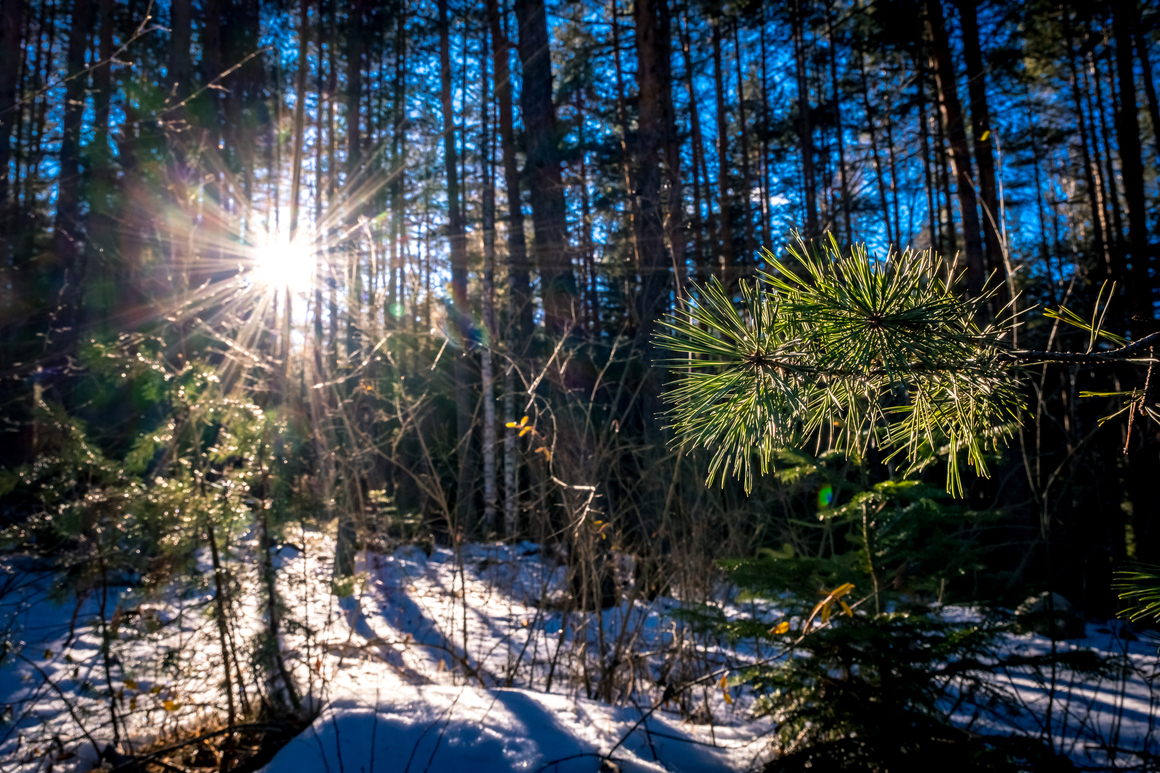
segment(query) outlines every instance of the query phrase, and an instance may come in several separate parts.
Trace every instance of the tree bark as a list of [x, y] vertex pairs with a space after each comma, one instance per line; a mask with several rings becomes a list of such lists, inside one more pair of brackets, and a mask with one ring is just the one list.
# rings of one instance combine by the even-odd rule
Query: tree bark
[[[853, 242], [851, 209], [843, 128], [837, 64], [837, 52], [832, 19], [832, 3], [828, 0], [825, 5], [826, 13], [826, 29], [830, 52], [829, 61], [831, 80], [832, 98], [834, 103], [839, 171], [840, 194], [846, 240], [848, 244]], [[923, 138], [925, 143], [925, 132]]]
[[620, 145], [621, 167], [624, 174], [624, 191], [628, 213], [629, 230], [632, 234], [632, 257], [638, 267], [640, 265], [642, 244], [644, 237], [641, 221], [640, 208], [640, 197], [637, 190], [635, 165], [628, 144], [628, 101], [624, 95], [624, 72], [620, 62], [620, 0], [612, 0], [612, 68], [616, 75], [616, 120], [620, 130]]
[[471, 345], [470, 319], [467, 292], [468, 271], [465, 226], [460, 205], [460, 191], [450, 53], [450, 37], [447, 0], [438, 0], [438, 22], [445, 175], [447, 182], [452, 307], [450, 324], [464, 347], [455, 358], [454, 370], [458, 459], [458, 493], [456, 505], [458, 523], [452, 529], [466, 529], [472, 510], [471, 481], [472, 430], [473, 416], [467, 353]]
[[669, 266], [665, 249], [660, 196], [662, 155], [665, 145], [669, 113], [666, 109], [669, 89], [667, 46], [662, 34], [658, 17], [666, 0], [636, 0], [634, 7], [635, 35], [638, 61], [637, 78], [639, 87], [637, 145], [635, 172], [638, 198], [640, 202], [641, 240], [638, 262], [640, 293], [637, 299], [637, 341], [643, 353], [651, 350], [651, 335], [655, 322], [663, 313], [666, 306], [669, 281]]
[[496, 464], [496, 424], [492, 351], [496, 338], [494, 306], [494, 283], [496, 240], [495, 188], [492, 161], [492, 145], [489, 115], [491, 109], [488, 72], [488, 36], [485, 31], [481, 45], [481, 90], [479, 151], [482, 181], [481, 219], [484, 256], [481, 293], [481, 309], [485, 333], [481, 354], [481, 380], [483, 411], [482, 451], [483, 455], [484, 512], [482, 524], [484, 536], [494, 533], [497, 495]]
[[[1121, 163], [1121, 172], [1127, 205], [1129, 261], [1125, 288], [1132, 317], [1150, 321], [1154, 316], [1150, 282], [1148, 277], [1149, 249], [1147, 234], [1147, 216], [1144, 181], [1144, 167], [1139, 130], [1138, 108], [1133, 61], [1133, 31], [1137, 23], [1135, 2], [1126, 2], [1116, 6], [1113, 15], [1113, 30], [1116, 42], [1115, 50], [1120, 99], [1115, 116], [1116, 130]], [[1147, 327], [1133, 324], [1132, 329], [1134, 334], [1154, 332]]]
[[8, 221], [8, 188], [12, 129], [18, 119], [17, 102], [17, 89], [22, 51], [22, 21], [25, 4], [24, 0], [0, 0], [0, 261], [7, 260], [9, 226]]
[[738, 23], [734, 21], [733, 30], [735, 57], [736, 85], [738, 102], [738, 117], [742, 175], [742, 191], [739, 197], [745, 237], [745, 253], [742, 264], [755, 260], [756, 244], [753, 224], [751, 200], [752, 186], [748, 123], [745, 110], [744, 87], [742, 71], [742, 50], [739, 39]]
[[567, 250], [566, 233], [566, 214], [556, 113], [553, 96], [550, 50], [546, 13], [543, 0], [516, 0], [515, 9], [519, 27], [518, 47], [523, 77], [521, 100], [524, 121], [527, 164], [525, 170], [531, 195], [534, 232], [533, 251], [539, 271], [543, 298], [545, 328], [554, 335], [565, 335], [574, 323], [575, 281]]
[[487, 0], [487, 11], [493, 46], [499, 136], [502, 153], [505, 189], [508, 201], [508, 237], [509, 325], [521, 339], [526, 340], [532, 332], [532, 310], [529, 285], [529, 273], [518, 165], [513, 128], [513, 112], [509, 50], [511, 45], [502, 28], [498, 0]]
[[363, 34], [364, 30], [364, 0], [353, 0], [349, 11], [347, 35], [347, 63], [348, 67], [347, 86], [347, 179], [349, 183], [358, 170], [361, 162], [361, 111], [362, 89], [362, 62], [364, 54]]
[[[532, 310], [519, 174], [514, 141], [509, 55], [511, 44], [503, 30], [498, 0], [487, 0], [487, 14], [493, 45], [499, 135], [503, 162], [505, 188], [508, 201], [508, 282], [506, 354], [513, 359], [530, 338], [532, 329]], [[504, 446], [504, 538], [514, 540], [518, 525], [518, 461], [516, 443], [514, 392], [515, 388], [514, 363], [510, 359], [505, 369], [503, 394]]]
[[[309, 0], [301, 0], [301, 10], [299, 26], [299, 46], [297, 66], [291, 178], [289, 242], [293, 243], [298, 237], [305, 119], [306, 81], [308, 66], [308, 26]], [[293, 289], [288, 284], [285, 288], [285, 298], [281, 340], [282, 378], [284, 385], [289, 377], [290, 347], [290, 330], [292, 318]], [[289, 394], [288, 390], [283, 390], [283, 398]]]
[[1080, 146], [1092, 222], [1095, 251], [1107, 271], [1111, 271], [1111, 260], [1105, 216], [1105, 209], [1102, 202], [1102, 190], [1097, 179], [1098, 167], [1092, 156], [1093, 140], [1089, 140], [1088, 123], [1084, 114], [1079, 66], [1071, 32], [1070, 11], [1064, 6], [1061, 11], [1065, 34], [1070, 74], [1070, 85], [1080, 138]]
[[865, 54], [858, 53], [858, 64], [862, 90], [863, 104], [867, 121], [867, 129], [871, 142], [871, 158], [873, 163], [888, 245], [896, 244], [896, 232], [892, 230], [890, 210], [886, 190], [886, 184], [879, 152], [876, 124], [876, 114], [870, 103], [868, 78], [865, 66]]
[[[708, 244], [716, 246], [717, 238], [712, 209], [712, 192], [705, 153], [699, 113], [699, 104], [694, 83], [690, 37], [685, 25], [687, 18], [683, 17], [678, 20], [683, 56], [684, 80], [689, 99], [693, 165], [694, 208], [693, 232], [697, 278], [699, 282], [707, 282], [712, 273], [711, 258], [705, 254], [704, 229], [708, 231]], [[704, 180], [704, 200], [707, 211], [702, 228], [702, 193], [701, 180]]]
[[735, 278], [735, 262], [733, 252], [733, 226], [732, 207], [729, 197], [731, 183], [729, 171], [730, 161], [729, 156], [728, 131], [721, 47], [721, 33], [720, 26], [723, 22], [721, 16], [710, 18], [714, 82], [716, 101], [717, 147], [717, 178], [720, 219], [719, 223], [720, 253], [718, 277], [727, 288], [731, 288]]
[[924, 0], [926, 15], [926, 31], [932, 45], [932, 62], [936, 85], [940, 94], [940, 104], [948, 137], [951, 162], [961, 214], [967, 271], [966, 281], [968, 295], [973, 297], [981, 294], [987, 278], [987, 265], [981, 238], [977, 201], [971, 170], [971, 161], [955, 77], [949, 42], [945, 27], [940, 0]]
[[803, 194], [806, 212], [806, 240], [818, 237], [818, 217], [814, 160], [813, 134], [811, 123], [811, 110], [806, 67], [803, 11], [800, 0], [794, 0], [791, 13], [794, 48], [797, 95], [799, 148], [802, 160]]
[[56, 267], [66, 273], [64, 296], [71, 304], [74, 323], [79, 320], [79, 305], [82, 301], [82, 286], [86, 272], [80, 219], [81, 141], [85, 103], [86, 78], [82, 74], [86, 67], [85, 56], [90, 26], [90, 0], [74, 0], [67, 47], [67, 70], [69, 78], [65, 84], [64, 109], [59, 159], [60, 165], [53, 244]]
[[[1000, 237], [1000, 210], [997, 196], [996, 175], [989, 111], [986, 90], [985, 68], [980, 45], [976, 6], [978, 0], [959, 0], [958, 5], [962, 24], [964, 53], [968, 82], [969, 107], [978, 176], [979, 195], [982, 207], [982, 223], [988, 271], [1003, 277], [1005, 268]], [[999, 308], [1006, 304], [1006, 283], [1001, 283]]]

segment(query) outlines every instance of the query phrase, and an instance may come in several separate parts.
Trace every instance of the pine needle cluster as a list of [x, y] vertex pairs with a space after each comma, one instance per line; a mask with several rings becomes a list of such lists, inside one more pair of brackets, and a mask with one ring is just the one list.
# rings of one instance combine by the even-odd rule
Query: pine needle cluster
[[1001, 443], [1017, 425], [1021, 399], [1002, 342], [1011, 322], [981, 323], [994, 292], [966, 299], [953, 289], [954, 269], [932, 252], [905, 251], [877, 260], [862, 245], [843, 252], [833, 238], [807, 246], [800, 238], [785, 261], [765, 252], [770, 269], [739, 285], [740, 302], [715, 278], [666, 318], [656, 341], [674, 355], [664, 362], [678, 374], [674, 386], [664, 395], [678, 440], [711, 450], [708, 484], [729, 474], [742, 478], [747, 492], [753, 488], [754, 466], [765, 475], [778, 449], [816, 444], [860, 459], [873, 446], [884, 452], [886, 458], [900, 454], [912, 470], [946, 455], [948, 491], [962, 493], [960, 463], [964, 450], [967, 463], [986, 476], [985, 454]]

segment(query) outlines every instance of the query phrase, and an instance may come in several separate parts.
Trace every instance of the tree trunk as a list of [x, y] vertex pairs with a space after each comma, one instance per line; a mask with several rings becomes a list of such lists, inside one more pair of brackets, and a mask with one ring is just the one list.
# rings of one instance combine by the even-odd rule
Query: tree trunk
[[669, 95], [667, 48], [658, 18], [665, 0], [635, 0], [634, 17], [638, 67], [639, 105], [635, 172], [641, 219], [641, 239], [638, 269], [640, 280], [640, 291], [637, 301], [637, 344], [644, 353], [651, 351], [651, 333], [655, 323], [663, 313], [666, 305], [669, 280], [668, 262], [665, 249], [660, 196], [662, 152], [665, 148], [668, 113], [665, 104]]
[[521, 104], [523, 111], [527, 164], [526, 171], [531, 197], [534, 231], [533, 252], [540, 275], [543, 298], [545, 326], [554, 335], [565, 335], [574, 322], [575, 281], [567, 250], [566, 233], [566, 211], [560, 164], [559, 140], [553, 94], [550, 49], [546, 14], [543, 0], [515, 0], [515, 10], [519, 26], [518, 47], [523, 77]]
[[711, 274], [711, 258], [706, 255], [703, 241], [702, 212], [702, 193], [701, 180], [704, 180], [704, 199], [707, 210], [705, 222], [708, 232], [708, 241], [714, 250], [717, 240], [712, 209], [712, 193], [705, 153], [699, 113], [699, 101], [695, 90], [690, 38], [685, 25], [687, 19], [683, 17], [678, 20], [683, 56], [684, 80], [689, 99], [693, 164], [694, 200], [694, 219], [693, 223], [695, 258], [698, 282], [707, 282]]
[[496, 481], [496, 424], [492, 351], [496, 338], [494, 307], [494, 283], [496, 240], [495, 190], [492, 162], [492, 144], [489, 120], [490, 105], [488, 67], [488, 35], [484, 32], [480, 54], [481, 90], [479, 154], [482, 177], [482, 231], [484, 255], [481, 294], [481, 309], [485, 332], [481, 356], [481, 380], [483, 411], [483, 425], [482, 440], [484, 491], [483, 533], [487, 537], [495, 531], [495, 521], [497, 490]]
[[742, 50], [739, 39], [739, 25], [736, 21], [733, 26], [735, 58], [736, 83], [738, 102], [738, 117], [742, 175], [742, 190], [739, 199], [743, 221], [746, 247], [742, 264], [755, 260], [756, 244], [751, 207], [752, 180], [751, 173], [748, 122], [746, 117], [742, 68]]
[[1092, 156], [1093, 140], [1089, 139], [1088, 124], [1083, 108], [1081, 89], [1080, 71], [1071, 31], [1070, 11], [1065, 7], [1061, 11], [1065, 34], [1070, 72], [1070, 84], [1080, 138], [1080, 147], [1091, 214], [1095, 251], [1107, 271], [1111, 271], [1111, 262], [1104, 208], [1101, 194], [1102, 190], [1097, 179], [1098, 167]]
[[407, 122], [405, 110], [406, 90], [406, 53], [407, 49], [406, 14], [399, 12], [396, 21], [394, 91], [392, 114], [393, 124], [391, 157], [392, 167], [390, 190], [390, 204], [392, 215], [391, 238], [391, 260], [387, 303], [387, 322], [396, 327], [405, 312], [405, 274], [404, 247], [407, 239], [405, 216], [404, 175], [407, 163]]
[[[487, 14], [492, 39], [499, 129], [508, 207], [508, 282], [506, 354], [513, 359], [531, 337], [532, 311], [529, 287], [529, 277], [519, 176], [514, 140], [509, 57], [510, 42], [502, 29], [498, 0], [487, 0]], [[505, 369], [503, 397], [504, 445], [504, 538], [511, 540], [516, 536], [518, 511], [518, 462], [516, 444], [514, 391], [515, 387], [514, 362], [509, 361]]]
[[[298, 236], [305, 119], [306, 81], [308, 66], [308, 24], [309, 0], [301, 0], [301, 12], [299, 26], [299, 43], [296, 84], [291, 178], [289, 242], [293, 243]], [[281, 338], [282, 382], [286, 387], [289, 376], [290, 348], [290, 335], [292, 315], [293, 289], [287, 284], [285, 288], [285, 299]], [[282, 392], [284, 398], [290, 394], [285, 387]]]
[[966, 282], [968, 295], [973, 297], [981, 294], [987, 278], [987, 266], [981, 238], [977, 201], [971, 170], [971, 161], [957, 88], [950, 48], [939, 0], [924, 0], [926, 15], [926, 30], [932, 45], [932, 64], [949, 142], [950, 156], [961, 213], [967, 270]]
[[514, 140], [512, 96], [509, 61], [509, 49], [512, 45], [502, 30], [498, 0], [487, 0], [487, 12], [493, 47], [499, 134], [503, 159], [505, 188], [508, 201], [508, 234], [509, 326], [520, 339], [527, 340], [532, 333], [532, 310], [529, 285], [529, 275], [518, 165]]
[[[1149, 255], [1147, 231], [1147, 216], [1144, 181], [1144, 167], [1139, 130], [1138, 110], [1133, 61], [1133, 30], [1137, 23], [1135, 2], [1126, 2], [1116, 6], [1113, 15], [1113, 29], [1116, 41], [1116, 60], [1120, 97], [1115, 119], [1125, 197], [1127, 205], [1129, 261], [1125, 287], [1130, 312], [1134, 318], [1151, 321], [1154, 315], [1148, 271]], [[1132, 324], [1133, 334], [1153, 332], [1148, 325]]]
[[869, 87], [864, 54], [858, 53], [858, 64], [862, 90], [863, 104], [867, 121], [867, 128], [871, 143], [871, 158], [873, 163], [888, 245], [896, 244], [896, 236], [891, 225], [890, 212], [886, 190], [886, 184], [879, 153], [876, 125], [876, 116], [869, 99]]
[[351, 182], [361, 163], [361, 119], [363, 43], [364, 21], [364, 0], [354, 0], [349, 11], [347, 35], [347, 62], [348, 66], [347, 89], [347, 182]]
[[733, 226], [732, 207], [729, 198], [729, 192], [731, 185], [729, 170], [730, 163], [728, 141], [728, 131], [721, 49], [721, 33], [720, 26], [724, 21], [719, 17], [710, 18], [714, 82], [716, 102], [717, 144], [717, 178], [720, 219], [719, 223], [720, 253], [718, 277], [727, 288], [731, 288], [735, 278], [735, 262], [733, 254]]
[[8, 188], [12, 130], [18, 118], [17, 103], [17, 89], [22, 53], [22, 19], [25, 5], [24, 0], [0, 0], [0, 263], [8, 260], [8, 241], [10, 230], [8, 215]]
[[67, 47], [67, 70], [69, 78], [65, 84], [64, 105], [59, 161], [60, 165], [53, 244], [55, 264], [63, 274], [64, 289], [63, 297], [68, 299], [74, 324], [78, 321], [85, 274], [85, 262], [80, 219], [81, 150], [86, 80], [84, 76], [87, 41], [91, 26], [89, 0], [74, 0]]
[[1160, 102], [1158, 102], [1151, 61], [1148, 51], [1147, 39], [1137, 25], [1134, 36], [1137, 54], [1141, 63], [1148, 104], [1149, 113], [1153, 129], [1153, 139], [1156, 146], [1157, 159], [1160, 159]]
[[[980, 45], [976, 6], [978, 0], [959, 0], [963, 37], [963, 49], [968, 81], [969, 106], [978, 175], [978, 185], [982, 208], [984, 242], [988, 269], [1001, 277], [1006, 274], [1000, 237], [1000, 210], [997, 196], [996, 173], [986, 88], [985, 71]], [[996, 306], [1003, 307], [1006, 302], [1006, 282], [1000, 284], [1000, 301]]]
[[[619, 0], [611, 0], [611, 24], [613, 59], [616, 88], [616, 110], [619, 132], [619, 139], [627, 209], [632, 237], [633, 260], [638, 267], [641, 261], [643, 236], [641, 213], [641, 203], [635, 176], [633, 155], [629, 148], [629, 128], [621, 56], [619, 10]], [[629, 303], [629, 299], [626, 295], [625, 303]]]
[[925, 189], [927, 199], [929, 240], [930, 249], [938, 250], [938, 236], [935, 182], [931, 154], [929, 136], [929, 120], [926, 107], [926, 88], [924, 78], [925, 70], [920, 60], [916, 64], [916, 92], [920, 126], [920, 137]]
[[802, 160], [803, 194], [805, 200], [806, 218], [805, 239], [812, 239], [819, 236], [813, 139], [811, 121], [811, 111], [806, 66], [803, 11], [800, 0], [794, 0], [791, 13], [794, 48], [797, 95], [799, 147]]
[[471, 441], [473, 413], [466, 353], [470, 346], [470, 321], [467, 291], [468, 268], [465, 230], [460, 203], [460, 192], [450, 53], [450, 35], [446, 0], [438, 0], [438, 21], [445, 174], [447, 181], [452, 307], [450, 324], [464, 346], [455, 358], [454, 366], [458, 469], [457, 523], [451, 528], [466, 529], [472, 509], [470, 462], [472, 451]]
[[[837, 64], [837, 52], [832, 19], [832, 2], [826, 1], [826, 28], [830, 51], [829, 62], [831, 80], [832, 98], [834, 103], [836, 132], [838, 151], [839, 177], [841, 204], [845, 229], [845, 240], [848, 244], [853, 242], [850, 194], [847, 176], [847, 164], [846, 160]], [[925, 143], [925, 132], [923, 138]]]

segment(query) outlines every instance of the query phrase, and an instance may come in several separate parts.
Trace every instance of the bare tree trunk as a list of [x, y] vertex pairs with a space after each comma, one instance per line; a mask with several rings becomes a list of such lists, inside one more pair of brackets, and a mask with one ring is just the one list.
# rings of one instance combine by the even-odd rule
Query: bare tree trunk
[[496, 240], [495, 188], [492, 161], [492, 144], [489, 117], [491, 109], [488, 72], [488, 37], [485, 31], [481, 45], [480, 60], [481, 82], [481, 126], [479, 151], [482, 176], [482, 231], [484, 254], [481, 307], [486, 336], [481, 353], [481, 380], [483, 411], [482, 451], [483, 455], [484, 494], [483, 533], [487, 536], [494, 532], [497, 494], [496, 465], [496, 420], [493, 387], [494, 382], [492, 352], [496, 339], [496, 329], [494, 309], [494, 283]]
[[[588, 158], [586, 147], [585, 121], [580, 119], [578, 128], [580, 152], [580, 169], [579, 178], [581, 205], [581, 239], [585, 277], [585, 304], [588, 329], [594, 336], [599, 337], [601, 330], [600, 311], [596, 286], [597, 282], [594, 255], [594, 245], [592, 235], [592, 215], [588, 174]], [[583, 91], [579, 89], [576, 94], [578, 112], [582, 117], [585, 113], [585, 107]]]
[[347, 156], [346, 163], [348, 185], [359, 168], [361, 161], [361, 111], [362, 89], [362, 62], [364, 54], [363, 33], [364, 0], [353, 0], [349, 10], [347, 37], [347, 63], [348, 67], [347, 86]]
[[1102, 189], [1097, 178], [1098, 167], [1092, 156], [1093, 141], [1089, 139], [1088, 125], [1083, 108], [1083, 100], [1081, 96], [1081, 87], [1080, 71], [1071, 33], [1070, 10], [1062, 6], [1061, 11], [1066, 40], [1070, 73], [1070, 84], [1080, 138], [1080, 146], [1091, 215], [1096, 254], [1100, 257], [1107, 271], [1111, 271], [1111, 258], [1109, 248], [1105, 209], [1102, 202]]
[[669, 245], [677, 293], [681, 295], [687, 271], [687, 254], [683, 186], [681, 171], [681, 147], [676, 125], [676, 118], [672, 90], [672, 35], [671, 12], [667, 0], [658, 0], [656, 16], [658, 32], [656, 40], [659, 50], [659, 60], [658, 74], [661, 79], [662, 132], [664, 155], [665, 182], [667, 186], [667, 202], [664, 224]]
[[873, 162], [883, 219], [885, 224], [887, 241], [890, 246], [897, 243], [896, 234], [892, 229], [885, 179], [879, 154], [876, 124], [876, 114], [870, 104], [868, 78], [865, 66], [865, 54], [859, 53], [858, 58], [861, 81], [863, 102], [867, 123], [867, 128], [871, 142], [871, 157]]
[[763, 247], [773, 250], [771, 199], [771, 166], [769, 137], [772, 120], [770, 106], [768, 84], [768, 61], [766, 41], [766, 32], [767, 20], [763, 10], [759, 32], [761, 67], [761, 101], [763, 130], [760, 134], [760, 160], [762, 235]]
[[971, 297], [981, 294], [987, 278], [987, 266], [980, 233], [977, 200], [971, 170], [971, 161], [956, 84], [952, 58], [939, 0], [925, 0], [926, 28], [933, 50], [933, 68], [949, 142], [951, 160], [962, 219], [967, 268], [967, 292]]
[[[997, 194], [995, 160], [992, 152], [991, 129], [986, 89], [985, 70], [980, 45], [976, 6], [978, 0], [958, 0], [963, 32], [963, 50], [968, 80], [969, 105], [978, 177], [979, 194], [983, 211], [983, 230], [988, 269], [1001, 277], [1006, 274], [1000, 238], [1000, 212]], [[999, 308], [1006, 304], [1006, 282], [1000, 284]]]
[[503, 418], [505, 423], [504, 444], [504, 537], [510, 540], [516, 536], [518, 509], [518, 463], [516, 443], [514, 392], [515, 388], [514, 359], [531, 336], [532, 321], [527, 258], [519, 177], [514, 140], [509, 55], [511, 45], [502, 28], [498, 0], [487, 0], [487, 14], [493, 45], [498, 121], [508, 208], [508, 267], [507, 332], [505, 347], [509, 360], [504, 372]]
[[[308, 26], [309, 0], [301, 0], [301, 12], [299, 28], [299, 45], [296, 84], [291, 179], [289, 241], [293, 242], [298, 236], [305, 116], [308, 37]], [[288, 386], [290, 354], [290, 333], [292, 312], [293, 290], [288, 284], [285, 288], [285, 300], [282, 327], [282, 348], [280, 354], [282, 361], [283, 400], [291, 394]]]
[[[1093, 83], [1098, 109], [1091, 112], [1098, 117], [1103, 147], [1103, 157], [1106, 170], [1106, 200], [1111, 205], [1112, 219], [1115, 235], [1116, 246], [1119, 253], [1123, 253], [1124, 228], [1117, 183], [1111, 134], [1108, 126], [1103, 87], [1105, 79], [1093, 49], [1087, 53], [1089, 57], [1090, 76]], [[1109, 96], [1112, 111], [1115, 112], [1114, 76], [1112, 72], [1111, 53], [1111, 43], [1105, 40], [1105, 50], [1108, 60], [1108, 70], [1106, 80], [1112, 90]], [[1122, 262], [1123, 254], [1116, 259]]]
[[68, 299], [74, 324], [79, 320], [82, 289], [86, 271], [86, 256], [82, 244], [82, 232], [80, 220], [81, 136], [85, 103], [85, 56], [90, 28], [90, 0], [74, 0], [67, 47], [67, 70], [69, 77], [65, 85], [64, 112], [61, 128], [57, 205], [54, 227], [53, 245], [55, 265], [63, 271], [64, 292], [63, 297]]
[[404, 173], [407, 162], [407, 145], [405, 108], [406, 90], [406, 53], [407, 49], [406, 14], [400, 11], [396, 21], [394, 89], [392, 116], [394, 122], [392, 136], [392, 170], [390, 193], [392, 217], [391, 236], [391, 261], [388, 292], [388, 321], [396, 324], [405, 312], [405, 268], [403, 258], [406, 235], [405, 225]]
[[619, 138], [626, 199], [632, 237], [633, 257], [635, 262], [639, 267], [642, 257], [643, 232], [640, 197], [637, 193], [637, 186], [632, 155], [628, 146], [629, 128], [627, 114], [624, 81], [621, 59], [619, 0], [611, 0], [611, 23], [613, 59], [616, 87], [616, 110], [619, 129]]
[[207, 523], [207, 540], [210, 546], [215, 590], [214, 602], [215, 606], [214, 614], [218, 631], [222, 659], [223, 681], [227, 698], [227, 722], [229, 727], [235, 724], [236, 716], [232, 681], [229, 668], [229, 655], [225, 589], [225, 576], [221, 563], [213, 524]]
[[468, 268], [465, 230], [460, 203], [460, 186], [458, 176], [458, 157], [455, 135], [456, 131], [452, 87], [452, 73], [450, 55], [450, 35], [447, 6], [447, 0], [438, 0], [439, 53], [441, 72], [441, 95], [443, 127], [444, 161], [447, 184], [451, 275], [452, 315], [451, 325], [463, 342], [464, 350], [456, 356], [454, 365], [458, 469], [457, 524], [452, 525], [452, 529], [466, 529], [472, 508], [471, 481], [472, 430], [473, 414], [466, 352], [470, 341], [470, 323], [467, 290]]
[[714, 81], [716, 100], [717, 150], [718, 172], [717, 177], [720, 218], [719, 229], [720, 241], [719, 278], [727, 288], [732, 286], [735, 276], [735, 262], [733, 252], [733, 226], [732, 207], [729, 197], [729, 192], [731, 185], [729, 170], [730, 163], [728, 141], [728, 131], [721, 47], [721, 25], [724, 21], [719, 16], [710, 18]]
[[818, 218], [814, 158], [813, 135], [811, 121], [811, 111], [806, 66], [803, 11], [800, 0], [794, 0], [792, 12], [792, 31], [794, 47], [798, 110], [798, 133], [802, 160], [803, 194], [805, 199], [806, 217], [806, 239], [812, 239], [818, 236]]
[[930, 249], [937, 250], [939, 242], [938, 236], [935, 179], [929, 139], [929, 121], [926, 105], [926, 89], [924, 75], [925, 69], [921, 61], [916, 61], [916, 92], [920, 125], [920, 137], [925, 189], [927, 200], [929, 239]]
[[[1130, 264], [1126, 266], [1126, 286], [1129, 308], [1133, 318], [1150, 321], [1154, 316], [1150, 282], [1148, 276], [1149, 253], [1147, 231], [1147, 216], [1144, 181], [1144, 167], [1140, 137], [1137, 99], [1133, 61], [1133, 29], [1138, 23], [1135, 3], [1129, 2], [1116, 7], [1113, 13], [1113, 28], [1116, 41], [1116, 60], [1120, 97], [1115, 119], [1128, 219], [1128, 240]], [[1149, 326], [1133, 325], [1133, 334], [1153, 332]]]
[[558, 130], [553, 95], [550, 49], [546, 13], [543, 0], [515, 0], [515, 10], [519, 25], [518, 47], [524, 83], [521, 91], [527, 160], [526, 172], [530, 190], [535, 234], [533, 249], [540, 275], [544, 308], [545, 325], [549, 332], [558, 335], [566, 334], [574, 322], [575, 281], [567, 249], [565, 200], [561, 174]]
[[704, 223], [708, 228], [708, 243], [715, 246], [717, 242], [712, 210], [712, 192], [708, 173], [699, 113], [699, 105], [694, 84], [691, 46], [684, 16], [678, 19], [683, 56], [685, 86], [689, 96], [691, 137], [692, 143], [694, 195], [694, 221], [693, 221], [695, 260], [698, 281], [703, 282], [707, 281], [711, 275], [710, 259], [705, 253], [702, 213], [702, 193], [701, 180], [704, 180], [704, 198], [707, 214]]
[[1160, 105], [1158, 101], [1150, 57], [1148, 52], [1147, 39], [1137, 24], [1134, 36], [1137, 54], [1141, 62], [1150, 118], [1153, 128], [1153, 139], [1156, 146], [1157, 159], [1160, 159]]
[[[832, 98], [834, 103], [836, 131], [838, 151], [839, 178], [841, 203], [847, 243], [853, 243], [850, 194], [847, 176], [847, 164], [846, 160], [837, 64], [837, 50], [832, 21], [832, 3], [828, 0], [825, 5], [826, 15], [826, 28], [830, 51], [829, 62], [831, 80]], [[925, 142], [925, 132], [923, 138]]]
[[738, 117], [742, 173], [742, 191], [739, 198], [744, 225], [746, 252], [743, 263], [755, 260], [756, 245], [751, 208], [752, 183], [748, 123], [745, 111], [744, 85], [742, 71], [742, 50], [739, 39], [738, 24], [735, 20], [733, 28], [735, 55], [736, 84], [738, 100]]
[[17, 89], [22, 51], [22, 21], [25, 5], [24, 0], [0, 0], [0, 263], [8, 259], [8, 242], [10, 230], [8, 215], [9, 168], [11, 157], [11, 144], [12, 130], [18, 119], [17, 102]]
[[665, 0], [635, 0], [634, 15], [638, 68], [639, 104], [635, 174], [640, 205], [642, 238], [639, 257], [640, 293], [637, 300], [637, 343], [646, 358], [651, 349], [651, 332], [666, 306], [670, 273], [665, 248], [660, 196], [661, 182], [661, 155], [666, 143], [668, 121], [671, 114], [666, 108], [670, 85], [668, 74], [667, 42], [662, 33], [659, 17]]

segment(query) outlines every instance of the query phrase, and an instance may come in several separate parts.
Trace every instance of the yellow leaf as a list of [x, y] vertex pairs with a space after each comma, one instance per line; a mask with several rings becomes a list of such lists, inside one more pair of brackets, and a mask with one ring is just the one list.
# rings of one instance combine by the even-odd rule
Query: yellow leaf
[[137, 690], [138, 686], [134, 679], [129, 678], [124, 679], [124, 685], [128, 688], [132, 690]]
[[523, 427], [527, 425], [529, 420], [527, 415], [524, 415], [521, 419], [518, 425], [518, 426]]
[[827, 623], [830, 616], [832, 604], [829, 601], [823, 604], [821, 613], [822, 623]]
[[519, 426], [516, 422], [507, 422], [506, 424], [505, 422], [505, 427], [510, 428], [515, 428]]
[[790, 625], [788, 621], [782, 621], [768, 631], [773, 635], [780, 635], [788, 632], [790, 628]]
[[990, 130], [986, 130], [982, 135], [980, 138], [980, 142], [986, 142], [989, 137], [991, 133], [991, 131]]
[[842, 607], [844, 612], [850, 617], [854, 616], [852, 608], [844, 601], [839, 601]]
[[174, 711], [181, 705], [176, 702], [171, 700], [163, 700], [163, 706], [166, 711]]
[[520, 437], [522, 437], [534, 429], [530, 426], [525, 426], [520, 431], [518, 435]]
[[148, 693], [155, 695], [159, 694], [163, 691], [163, 687], [159, 685], [156, 685], [150, 689]]
[[845, 583], [834, 590], [830, 595], [832, 598], [837, 599], [852, 592], [855, 587], [852, 583]]
[[130, 711], [136, 711], [136, 703], [137, 699], [134, 695], [130, 700], [129, 705]]
[[733, 701], [726, 687], [727, 685], [727, 675], [723, 675], [719, 683], [721, 689], [726, 703], [731, 705]]

